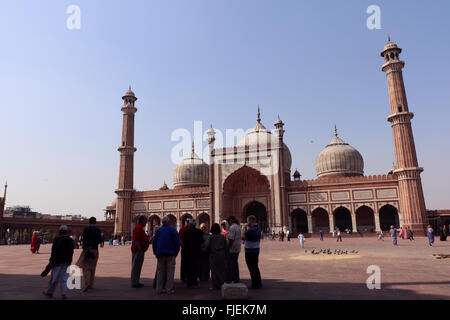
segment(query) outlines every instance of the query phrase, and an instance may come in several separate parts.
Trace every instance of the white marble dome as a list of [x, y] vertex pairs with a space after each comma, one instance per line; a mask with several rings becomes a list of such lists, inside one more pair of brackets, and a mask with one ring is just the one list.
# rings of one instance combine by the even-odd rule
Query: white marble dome
[[330, 144], [325, 147], [318, 156], [316, 160], [316, 171], [318, 177], [333, 176], [362, 176], [364, 173], [364, 162], [360, 153], [354, 148], [339, 138], [336, 130], [335, 137], [331, 140]]
[[[275, 136], [262, 125], [258, 117], [258, 122], [250, 132], [243, 138], [238, 142], [236, 146], [239, 147], [251, 146], [255, 147], [257, 145], [264, 146], [271, 142], [276, 143], [278, 142], [278, 138]], [[292, 157], [289, 149], [286, 144], [283, 143], [284, 149], [284, 166], [285, 172], [290, 172], [291, 167], [292, 163]]]
[[192, 187], [209, 186], [209, 166], [201, 159], [195, 154], [194, 150], [192, 150], [191, 156], [185, 159], [176, 167], [174, 171], [173, 178], [174, 188], [187, 187]]

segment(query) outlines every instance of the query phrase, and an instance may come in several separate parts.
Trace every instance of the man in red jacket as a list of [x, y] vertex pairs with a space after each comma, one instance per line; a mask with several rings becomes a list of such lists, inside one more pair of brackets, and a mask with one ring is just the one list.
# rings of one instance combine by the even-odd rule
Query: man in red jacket
[[146, 216], [138, 216], [138, 223], [133, 230], [131, 252], [132, 250], [132, 263], [131, 280], [131, 284], [133, 288], [141, 288], [145, 285], [139, 282], [140, 278], [141, 271], [144, 260], [144, 253], [148, 250], [149, 244], [149, 240], [145, 232], [144, 228], [147, 223], [147, 219]]

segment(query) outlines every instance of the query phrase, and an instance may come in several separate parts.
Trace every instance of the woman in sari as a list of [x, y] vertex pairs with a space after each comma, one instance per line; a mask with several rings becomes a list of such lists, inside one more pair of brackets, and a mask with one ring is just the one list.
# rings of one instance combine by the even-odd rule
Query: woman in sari
[[31, 241], [31, 250], [32, 254], [39, 254], [40, 240], [39, 233], [38, 231], [34, 231], [33, 234]]

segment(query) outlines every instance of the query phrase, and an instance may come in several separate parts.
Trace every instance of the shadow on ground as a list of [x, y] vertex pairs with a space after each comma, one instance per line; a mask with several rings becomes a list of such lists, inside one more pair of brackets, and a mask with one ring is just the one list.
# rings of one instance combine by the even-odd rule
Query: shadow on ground
[[[441, 299], [448, 300], [449, 296], [434, 295], [430, 294], [417, 293], [416, 289], [420, 288], [421, 293], [428, 287], [440, 286], [445, 287], [450, 286], [450, 281], [440, 282], [383, 283], [381, 290], [369, 290], [365, 284], [351, 283], [328, 283], [292, 282], [273, 279], [263, 279], [264, 288], [257, 290], [249, 290], [249, 298], [259, 300], [297, 300], [320, 299], [325, 300], [366, 299], [407, 299], [422, 300]], [[209, 289], [209, 283], [203, 282], [198, 288], [188, 289], [183, 282], [175, 281], [175, 295], [158, 295], [152, 287], [153, 279], [143, 278], [144, 288], [134, 289], [130, 287], [130, 280], [126, 278], [108, 277], [97, 277], [95, 284], [95, 289], [87, 293], [83, 293], [79, 290], [69, 290], [68, 299], [83, 300], [212, 300], [221, 299], [220, 291]], [[48, 299], [42, 295], [42, 291], [46, 288], [49, 277], [43, 278], [39, 276], [23, 275], [8, 275], [0, 274], [0, 300], [13, 300]], [[59, 299], [60, 295], [58, 288], [53, 299]], [[249, 279], [242, 279], [249, 286]]]

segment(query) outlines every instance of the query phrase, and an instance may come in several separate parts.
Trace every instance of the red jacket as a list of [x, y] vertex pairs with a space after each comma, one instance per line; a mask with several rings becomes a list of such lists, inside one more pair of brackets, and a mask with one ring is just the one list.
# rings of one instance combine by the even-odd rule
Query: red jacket
[[183, 239], [184, 233], [188, 228], [188, 225], [184, 225], [181, 229], [180, 227], [179, 234], [179, 236], [181, 244], [183, 243]]
[[150, 243], [148, 238], [142, 225], [138, 224], [137, 224], [133, 230], [132, 241], [131, 251], [133, 252], [137, 252], [138, 248], [135, 243], [139, 241], [140, 247], [144, 250], [142, 251], [146, 252], [148, 248]]

